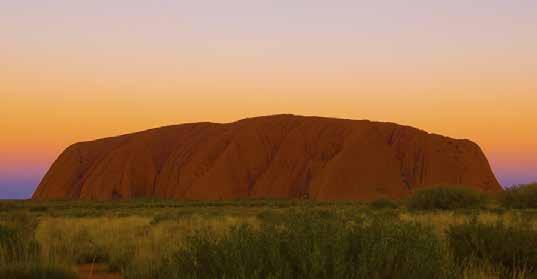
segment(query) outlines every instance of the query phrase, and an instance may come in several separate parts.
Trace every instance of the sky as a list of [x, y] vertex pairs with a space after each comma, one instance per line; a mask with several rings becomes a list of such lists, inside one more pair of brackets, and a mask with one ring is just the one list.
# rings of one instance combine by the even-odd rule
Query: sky
[[2, 0], [0, 6], [0, 199], [29, 198], [49, 166], [66, 147], [73, 143], [173, 124], [202, 121], [229, 122], [248, 117], [284, 113], [395, 122], [456, 138], [466, 138], [477, 142], [485, 152], [502, 186], [537, 181], [537, 24], [537, 0], [370, 1], [322, 1], [306, 0], [237, 1], [95, 0], [89, 1], [67, 0]]

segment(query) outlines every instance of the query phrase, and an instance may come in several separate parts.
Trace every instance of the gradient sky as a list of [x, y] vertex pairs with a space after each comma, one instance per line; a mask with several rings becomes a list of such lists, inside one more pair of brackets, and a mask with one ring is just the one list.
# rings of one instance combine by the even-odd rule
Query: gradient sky
[[252, 1], [142, 1], [138, 0], [88, 1], [0, 0], [0, 198], [28, 198], [52, 161], [71, 143], [177, 123], [200, 121], [229, 122], [246, 117], [282, 113], [387, 121], [410, 125], [432, 132], [476, 141], [486, 153], [498, 178], [504, 186], [537, 180], [537, 0], [369, 1], [294, 1], [290, 0]]

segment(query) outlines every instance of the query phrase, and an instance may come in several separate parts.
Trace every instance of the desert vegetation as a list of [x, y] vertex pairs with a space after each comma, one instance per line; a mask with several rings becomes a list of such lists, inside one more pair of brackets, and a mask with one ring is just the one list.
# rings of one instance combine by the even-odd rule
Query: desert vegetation
[[418, 191], [408, 199], [395, 201], [385, 198], [368, 203], [356, 202], [318, 202], [303, 200], [250, 200], [203, 202], [148, 200], [105, 202], [59, 201], [54, 202], [6, 201], [0, 203], [0, 278], [82, 278], [78, 272], [79, 267], [85, 265], [101, 265], [123, 278], [535, 278], [537, 274], [537, 211], [531, 208], [531, 203], [513, 201], [528, 198], [507, 192], [498, 197], [485, 197], [478, 193], [456, 187], [436, 187], [426, 190]]
[[457, 186], [435, 186], [417, 190], [413, 195], [408, 198], [407, 205], [409, 209], [426, 210], [450, 210], [463, 209], [480, 208], [486, 204], [486, 196], [483, 194], [471, 188], [455, 185]]
[[524, 185], [517, 185], [505, 190], [501, 195], [500, 201], [504, 207], [509, 208], [516, 208], [520, 209], [529, 208], [537, 209], [537, 182], [532, 184]]

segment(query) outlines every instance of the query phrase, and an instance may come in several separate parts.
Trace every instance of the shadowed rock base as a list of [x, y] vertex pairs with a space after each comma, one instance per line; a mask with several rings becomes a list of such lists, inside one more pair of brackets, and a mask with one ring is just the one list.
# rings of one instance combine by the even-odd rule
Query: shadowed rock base
[[79, 199], [114, 200], [147, 197], [199, 200], [251, 198], [307, 198], [319, 200], [368, 200], [383, 196], [398, 198], [408, 195], [413, 189], [436, 184], [456, 184], [465, 185], [487, 192], [495, 192], [501, 190], [484, 154], [476, 144], [468, 140], [458, 140], [432, 134], [410, 127], [390, 123], [285, 115], [277, 115], [245, 119], [230, 124], [198, 123], [170, 126], [122, 136], [75, 144], [66, 149], [54, 163], [34, 193], [33, 199]]

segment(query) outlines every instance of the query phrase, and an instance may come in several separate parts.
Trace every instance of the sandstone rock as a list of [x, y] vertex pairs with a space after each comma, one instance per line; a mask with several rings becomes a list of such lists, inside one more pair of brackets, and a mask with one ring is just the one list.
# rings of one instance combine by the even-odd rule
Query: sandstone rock
[[406, 196], [414, 189], [439, 184], [456, 184], [465, 185], [487, 192], [495, 192], [501, 190], [484, 154], [476, 144], [468, 140], [457, 140], [429, 133], [410, 127], [390, 123], [285, 115], [276, 115], [246, 119], [229, 124], [199, 123], [170, 126], [122, 136], [75, 144], [66, 149], [54, 163], [34, 193], [33, 199], [87, 199], [104, 200], [152, 197], [195, 200], [213, 200], [247, 198], [309, 198], [319, 200], [368, 200], [383, 196], [398, 198]]

